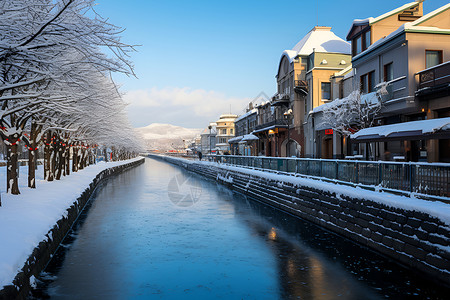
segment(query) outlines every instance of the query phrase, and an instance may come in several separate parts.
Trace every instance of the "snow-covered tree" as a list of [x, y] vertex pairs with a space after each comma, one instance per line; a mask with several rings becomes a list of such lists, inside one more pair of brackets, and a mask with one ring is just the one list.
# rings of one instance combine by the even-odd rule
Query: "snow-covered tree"
[[323, 122], [344, 136], [347, 136], [356, 131], [365, 128], [372, 127], [376, 118], [381, 110], [382, 105], [376, 92], [368, 94], [361, 95], [359, 91], [353, 91], [351, 94], [344, 98], [335, 100], [321, 106], [322, 116]]
[[[133, 75], [133, 69], [126, 54], [134, 48], [121, 42], [119, 35], [121, 30], [98, 16], [92, 8], [93, 0], [1, 0], [0, 5], [0, 106], [0, 134], [8, 149], [7, 186], [10, 193], [19, 194], [17, 179], [17, 147], [20, 140], [25, 140], [30, 150], [31, 158], [46, 135], [49, 148], [57, 144], [58, 153], [69, 153], [60, 145], [69, 145], [65, 141], [69, 139], [71, 130], [78, 130], [81, 118], [77, 117], [86, 107], [86, 102], [91, 102], [90, 110], [108, 105], [108, 85], [94, 86], [91, 81], [96, 75], [106, 77], [109, 72], [120, 72]], [[30, 170], [29, 186], [34, 186], [33, 170]], [[106, 56], [101, 49], [108, 49], [112, 55]], [[30, 136], [23, 136], [26, 128], [30, 131]], [[87, 12], [93, 12], [95, 17], [89, 18]], [[54, 176], [51, 171], [46, 178]], [[53, 165], [49, 169], [54, 170]]]

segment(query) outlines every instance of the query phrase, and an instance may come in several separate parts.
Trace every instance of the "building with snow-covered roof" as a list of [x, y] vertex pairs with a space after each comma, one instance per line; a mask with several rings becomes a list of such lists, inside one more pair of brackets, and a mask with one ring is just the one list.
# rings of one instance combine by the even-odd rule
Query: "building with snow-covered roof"
[[239, 116], [232, 114], [223, 114], [216, 122], [216, 150], [221, 154], [226, 152], [230, 153], [230, 147], [228, 143], [228, 139], [235, 137], [235, 124], [234, 126], [235, 119]]
[[257, 122], [257, 116], [258, 108], [253, 106], [253, 103], [250, 103], [244, 114], [235, 119], [235, 137], [228, 140], [231, 150], [231, 154], [235, 155], [239, 155], [254, 156], [258, 154], [258, 142], [259, 138], [252, 134], [255, 129]]
[[277, 81], [277, 91], [269, 105], [263, 105], [259, 107], [259, 123], [255, 132], [261, 140], [260, 146], [265, 155], [272, 156], [305, 156], [305, 137], [304, 126], [307, 121], [308, 112], [313, 108], [331, 99], [330, 76], [339, 71], [351, 65], [351, 51], [350, 44], [337, 36], [331, 31], [331, 27], [321, 26], [315, 26], [290, 50], [283, 51], [280, 60], [276, 77]]
[[[352, 63], [354, 70], [354, 81], [363, 94], [370, 93], [377, 91], [381, 92], [379, 99], [382, 104], [382, 109], [378, 118], [378, 125], [384, 125], [429, 119], [449, 117], [450, 113], [450, 62], [450, 3], [423, 16], [423, 1], [413, 1], [378, 17], [354, 21], [347, 37], [352, 42], [353, 54]], [[413, 138], [397, 134], [396, 139], [374, 138], [372, 147], [361, 146], [360, 151], [368, 158], [382, 157], [384, 152], [388, 152], [409, 161], [441, 161], [450, 162], [450, 144], [448, 139], [440, 137], [433, 140], [433, 135], [429, 135], [426, 140], [417, 135]], [[368, 153], [370, 148], [378, 150]]]

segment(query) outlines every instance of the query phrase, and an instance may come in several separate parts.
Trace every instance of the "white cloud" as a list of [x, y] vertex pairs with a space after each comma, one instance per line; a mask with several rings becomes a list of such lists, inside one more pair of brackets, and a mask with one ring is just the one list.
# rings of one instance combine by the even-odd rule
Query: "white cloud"
[[194, 89], [186, 88], [166, 88], [162, 89], [154, 88], [143, 90], [136, 90], [127, 92], [124, 96], [125, 102], [129, 103], [128, 109], [130, 120], [135, 127], [145, 126], [151, 123], [166, 123], [194, 128], [202, 128], [207, 126], [209, 122], [213, 122], [217, 120], [221, 114], [230, 113], [230, 104], [232, 113], [241, 114], [251, 99], [247, 98], [240, 98], [228, 97], [222, 93], [214, 91], [208, 91], [201, 89]]

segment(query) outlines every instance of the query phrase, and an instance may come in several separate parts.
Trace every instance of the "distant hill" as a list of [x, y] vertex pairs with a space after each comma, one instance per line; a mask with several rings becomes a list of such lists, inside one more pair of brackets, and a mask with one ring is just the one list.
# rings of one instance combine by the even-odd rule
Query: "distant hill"
[[169, 124], [153, 123], [145, 127], [136, 128], [135, 130], [144, 138], [147, 149], [148, 150], [154, 149], [163, 150], [179, 149], [183, 148], [183, 140], [190, 140], [194, 139], [197, 135], [201, 133], [202, 129], [196, 129], [186, 128]]

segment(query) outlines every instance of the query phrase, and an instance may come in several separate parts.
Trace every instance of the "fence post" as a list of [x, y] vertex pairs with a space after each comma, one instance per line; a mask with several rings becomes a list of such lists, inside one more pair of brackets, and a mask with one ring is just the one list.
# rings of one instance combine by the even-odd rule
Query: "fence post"
[[381, 185], [383, 176], [383, 165], [380, 161], [379, 164], [378, 173], [378, 185]]
[[356, 177], [356, 182], [354, 183], [359, 183], [359, 166], [357, 161], [355, 161]]
[[410, 191], [412, 194], [413, 190], [413, 185], [414, 187], [413, 178], [413, 173], [414, 175], [413, 168], [415, 167], [410, 161], [409, 165], [410, 179]]
[[335, 172], [336, 176], [335, 174], [335, 179], [338, 180], [339, 178], [339, 163], [336, 159], [335, 170], [336, 168]]

